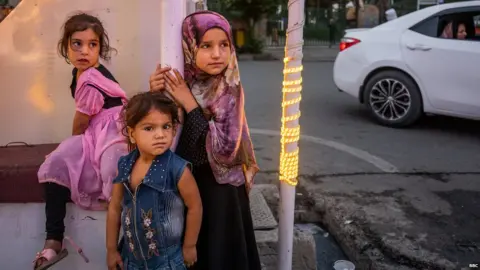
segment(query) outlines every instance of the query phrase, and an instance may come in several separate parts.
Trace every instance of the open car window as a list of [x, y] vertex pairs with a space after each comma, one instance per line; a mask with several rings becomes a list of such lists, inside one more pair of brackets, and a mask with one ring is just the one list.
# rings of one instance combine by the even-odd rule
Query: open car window
[[436, 14], [426, 19], [410, 28], [411, 30], [424, 35], [436, 38], [442, 38], [441, 36], [446, 26], [451, 22], [452, 22], [454, 26], [453, 28], [456, 30], [459, 24], [464, 24], [466, 28], [467, 36], [465, 40], [480, 41], [480, 7], [473, 8], [471, 7], [467, 9], [469, 10], [455, 9], [444, 11], [440, 14]]

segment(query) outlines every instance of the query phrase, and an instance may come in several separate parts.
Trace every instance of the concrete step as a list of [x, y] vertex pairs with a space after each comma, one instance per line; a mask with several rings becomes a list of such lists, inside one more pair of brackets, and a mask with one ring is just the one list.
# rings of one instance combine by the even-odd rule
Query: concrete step
[[249, 195], [250, 199], [250, 205], [254, 228], [256, 230], [272, 230], [277, 228], [278, 224], [269, 207], [260, 189], [259, 189], [254, 186]]
[[[8, 262], [4, 270], [28, 269], [35, 253], [43, 246], [45, 217], [44, 215], [43, 192], [37, 180], [37, 172], [46, 155], [55, 149], [57, 144], [43, 145], [0, 147], [0, 225], [2, 229], [0, 233], [1, 239], [10, 244], [0, 246], [0, 262]], [[91, 260], [88, 270], [105, 269], [105, 212], [86, 211], [69, 204], [65, 222], [67, 233], [81, 245]], [[251, 211], [261, 260], [266, 270], [277, 270], [276, 266], [278, 234], [278, 224], [261, 191], [276, 189], [275, 185], [259, 185], [251, 191], [250, 198]], [[294, 269], [315, 269], [315, 244], [312, 236], [297, 230], [295, 234], [293, 254], [294, 258]], [[81, 258], [72, 251], [69, 256], [58, 265], [55, 269], [85, 269], [85, 264]], [[22, 256], [17, 256], [20, 249]]]
[[[0, 239], [9, 245], [0, 245], [0, 259], [3, 270], [30, 269], [31, 261], [36, 253], [43, 246], [45, 217], [43, 203], [2, 203], [0, 207]], [[68, 257], [58, 264], [54, 269], [82, 270], [87, 268], [91, 270], [105, 270], [105, 228], [106, 216], [104, 211], [85, 211], [72, 204], [67, 205], [67, 216], [65, 220], [66, 234], [73, 238], [83, 249], [90, 260], [88, 266], [83, 260], [72, 248], [68, 247], [71, 252]], [[261, 192], [254, 188], [250, 195], [251, 207], [258, 247], [264, 269], [269, 270], [277, 270], [276, 266], [278, 234], [277, 224]], [[297, 230], [294, 237], [293, 264], [293, 269], [306, 270], [315, 269], [315, 243], [312, 235], [301, 231]]]
[[[272, 192], [272, 190], [278, 190], [276, 185], [259, 185], [254, 187], [250, 194], [250, 200], [252, 216], [254, 224], [256, 239], [262, 265], [264, 270], [278, 270], [277, 261], [278, 229], [278, 225], [276, 220], [264, 197], [263, 192]], [[294, 232], [292, 259], [292, 270], [312, 270], [316, 269], [317, 262], [316, 257], [316, 246], [314, 237], [312, 233], [299, 229], [295, 227]]]

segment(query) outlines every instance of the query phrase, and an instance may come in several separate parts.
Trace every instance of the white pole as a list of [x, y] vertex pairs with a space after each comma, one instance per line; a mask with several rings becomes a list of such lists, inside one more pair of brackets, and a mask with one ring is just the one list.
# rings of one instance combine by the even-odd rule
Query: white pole
[[[177, 69], [183, 76], [184, 66], [184, 61], [182, 45], [182, 35], [181, 31], [183, 19], [186, 17], [187, 5], [187, 0], [161, 0], [160, 30], [160, 49], [161, 47], [160, 57], [162, 66], [170, 66]], [[177, 135], [172, 146], [172, 151], [176, 148], [182, 127], [180, 124], [177, 130]], [[179, 109], [181, 121], [183, 121], [183, 111]], [[155, 31], [155, 26], [152, 26], [152, 30]]]
[[[159, 50], [160, 44], [161, 31], [151, 26], [156, 26], [160, 23], [159, 10], [161, 13], [161, 1], [155, 0], [142, 0], [136, 5], [131, 7], [130, 10], [132, 13], [136, 6], [136, 15], [138, 18], [139, 23], [131, 27], [130, 31], [134, 31], [133, 29], [138, 28], [138, 32], [137, 36], [139, 40], [139, 47], [137, 53], [139, 55], [138, 60], [140, 65], [140, 69], [136, 74], [141, 78], [140, 81], [141, 85], [140, 89], [133, 89], [136, 91], [140, 90], [144, 91], [148, 91], [149, 87], [149, 77], [159, 63], [161, 50]], [[116, 21], [111, 25], [116, 25], [115, 30], [118, 34], [113, 33], [112, 36], [118, 36], [125, 31], [125, 27], [115, 24], [122, 24], [129, 25], [134, 22], [125, 21], [125, 13], [117, 13]], [[119, 64], [114, 62], [112, 66], [119, 66]], [[125, 34], [123, 38], [128, 38]], [[124, 71], [132, 72], [126, 69]], [[125, 53], [122, 49], [121, 53]]]
[[302, 80], [301, 71], [303, 70], [302, 61], [304, 14], [304, 8], [305, 0], [288, 0], [288, 25], [285, 49], [284, 70], [282, 113], [282, 131], [280, 165], [280, 194], [279, 229], [278, 256], [277, 270], [288, 270], [292, 269], [293, 234], [295, 199], [295, 187], [297, 183], [298, 175], [298, 142], [300, 135], [300, 128], [299, 124], [300, 110], [299, 104], [301, 99]]
[[196, 11], [196, 2], [195, 4], [194, 0], [187, 0], [187, 14], [190, 14]]

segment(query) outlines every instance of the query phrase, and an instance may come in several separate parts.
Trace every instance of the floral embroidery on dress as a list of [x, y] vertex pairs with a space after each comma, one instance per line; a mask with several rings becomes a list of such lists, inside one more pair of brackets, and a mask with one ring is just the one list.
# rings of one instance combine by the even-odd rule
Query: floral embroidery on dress
[[137, 258], [135, 250], [133, 235], [131, 229], [132, 220], [131, 218], [132, 212], [132, 208], [127, 208], [125, 212], [124, 223], [125, 231], [125, 235], [127, 239], [129, 248], [135, 258]]
[[146, 212], [142, 209], [141, 208], [142, 220], [145, 238], [147, 242], [148, 246], [148, 258], [150, 258], [154, 255], [159, 256], [158, 248], [158, 244], [154, 237], [156, 233], [154, 229], [150, 227], [152, 223], [152, 214], [153, 216], [152, 209], [151, 209]]

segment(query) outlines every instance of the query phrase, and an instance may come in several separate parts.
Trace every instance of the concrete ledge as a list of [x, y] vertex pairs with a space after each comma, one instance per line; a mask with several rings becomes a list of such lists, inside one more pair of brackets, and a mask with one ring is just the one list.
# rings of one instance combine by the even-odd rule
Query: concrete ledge
[[254, 187], [251, 191], [249, 195], [250, 199], [250, 205], [254, 228], [256, 230], [262, 230], [273, 229], [277, 228], [278, 224], [269, 207], [264, 197], [261, 192], [258, 188]]
[[[0, 262], [7, 262], [2, 265], [3, 269], [29, 269], [35, 253], [39, 251], [43, 245], [45, 220], [43, 203], [5, 203], [0, 205], [0, 225], [2, 229], [0, 237], [6, 243], [11, 243], [8, 247], [4, 245], [0, 250]], [[66, 247], [71, 251], [68, 257], [57, 265], [57, 269], [65, 269], [78, 270], [82, 269], [97, 270], [105, 269], [105, 233], [106, 211], [87, 211], [79, 208], [70, 203], [67, 207], [67, 215], [65, 220], [66, 234], [72, 237], [83, 249], [91, 261], [87, 265], [82, 259], [70, 246]], [[256, 229], [255, 233], [262, 264], [266, 270], [276, 270], [278, 237], [277, 222], [273, 216], [262, 194], [258, 188], [254, 188], [250, 194], [252, 215]], [[296, 229], [294, 235], [293, 260], [293, 269], [304, 270], [316, 269], [316, 252], [313, 234]], [[22, 256], [18, 256], [18, 250], [22, 250]]]
[[[292, 261], [292, 270], [316, 270], [316, 257], [315, 240], [312, 234], [307, 233], [297, 229], [294, 230], [294, 235]], [[256, 231], [255, 233], [260, 256], [263, 266], [262, 268], [266, 270], [278, 270], [277, 261], [278, 229], [263, 231]]]
[[[278, 188], [274, 185], [255, 185], [250, 194], [250, 200], [252, 215], [254, 223], [256, 239], [261, 261], [264, 270], [277, 270], [277, 257], [278, 235], [277, 222], [266, 200], [265, 195], [269, 196], [268, 200], [272, 200], [272, 197], [278, 197]], [[317, 262], [316, 255], [316, 246], [314, 237], [312, 233], [295, 228], [294, 232], [294, 236], [292, 260], [292, 269], [299, 270], [309, 270], [316, 269]]]
[[[0, 147], [0, 204], [0, 221], [3, 230], [0, 236], [6, 243], [14, 243], [7, 250], [0, 250], [0, 261], [8, 261], [7, 269], [28, 269], [34, 254], [43, 246], [45, 217], [43, 202], [43, 193], [37, 179], [37, 172], [46, 155], [56, 148], [55, 144], [49, 145]], [[58, 268], [63, 270], [62, 265], [72, 265], [69, 269], [84, 269], [88, 266], [89, 270], [104, 269], [105, 262], [104, 245], [105, 233], [105, 212], [84, 211], [69, 203], [67, 216], [65, 221], [68, 235], [77, 240], [84, 249], [86, 254], [91, 256], [91, 263], [86, 265], [80, 257], [72, 251], [68, 258], [60, 263]], [[262, 191], [266, 186], [259, 185], [254, 187], [250, 195], [250, 204], [261, 260], [267, 270], [276, 270], [278, 236], [276, 219], [265, 199]], [[315, 242], [312, 234], [295, 230], [293, 258], [293, 269], [316, 269], [316, 263]], [[269, 185], [272, 194], [278, 194], [278, 189], [273, 185]], [[25, 256], [15, 257], [15, 252], [22, 249]]]
[[[32, 261], [36, 253], [40, 251], [44, 244], [45, 234], [45, 207], [43, 203], [30, 203], [24, 204], [18, 203], [9, 203], [5, 204], [0, 204], [0, 226], [2, 229], [0, 236], [4, 244], [0, 245], [0, 261], [2, 270], [32, 269]], [[86, 270], [106, 270], [106, 265], [105, 260], [106, 256], [105, 249], [105, 232], [106, 212], [102, 211], [86, 211], [74, 206], [73, 204], [67, 204], [67, 214], [65, 219], [66, 235], [70, 236], [84, 251], [90, 260], [88, 264], [76, 253], [74, 248], [67, 244], [66, 248], [69, 250], [69, 255], [63, 260], [56, 265], [51, 269]]]

